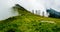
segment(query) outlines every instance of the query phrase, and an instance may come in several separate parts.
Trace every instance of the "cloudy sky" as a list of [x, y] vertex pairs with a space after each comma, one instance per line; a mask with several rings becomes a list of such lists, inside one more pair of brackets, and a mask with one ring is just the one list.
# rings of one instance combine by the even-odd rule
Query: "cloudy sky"
[[[59, 11], [60, 12], [59, 10], [60, 10], [60, 0], [20, 0], [20, 4], [25, 7], [28, 5], [29, 7], [31, 7], [31, 5], [29, 4], [29, 2], [34, 2], [35, 1], [36, 3], [31, 3], [31, 4], [35, 4], [35, 5], [32, 6], [34, 6], [37, 5], [38, 6], [39, 3], [40, 3], [40, 5], [43, 4], [46, 8], [52, 8]], [[37, 2], [38, 4], [36, 4]], [[27, 8], [28, 8], [28, 7]]]
[[[42, 9], [43, 7], [46, 8], [52, 8], [60, 12], [60, 0], [0, 0], [0, 20], [3, 19], [7, 18], [11, 16], [16, 15], [12, 13], [10, 8], [16, 4], [19, 4], [25, 8], [29, 10], [33, 9], [37, 10], [36, 9]], [[32, 6], [33, 6], [33, 7], [32, 8]], [[36, 8], [37, 7], [39, 8]], [[41, 7], [42, 8], [40, 8], [40, 7]]]

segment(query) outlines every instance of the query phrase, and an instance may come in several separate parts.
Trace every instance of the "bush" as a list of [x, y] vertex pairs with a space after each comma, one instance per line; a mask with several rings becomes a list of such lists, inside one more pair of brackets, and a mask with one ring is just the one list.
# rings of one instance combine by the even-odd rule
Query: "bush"
[[31, 32], [34, 32], [32, 31], [37, 32], [58, 32], [57, 29], [57, 24], [45, 22], [42, 22], [38, 21], [40, 22], [32, 21], [30, 25], [28, 26], [30, 26], [29, 29], [31, 29]]

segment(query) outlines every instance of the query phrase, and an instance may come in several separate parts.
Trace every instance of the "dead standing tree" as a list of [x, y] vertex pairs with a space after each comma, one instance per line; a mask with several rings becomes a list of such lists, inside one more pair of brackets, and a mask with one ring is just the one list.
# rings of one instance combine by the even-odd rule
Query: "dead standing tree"
[[34, 10], [32, 10], [33, 15], [34, 14]]

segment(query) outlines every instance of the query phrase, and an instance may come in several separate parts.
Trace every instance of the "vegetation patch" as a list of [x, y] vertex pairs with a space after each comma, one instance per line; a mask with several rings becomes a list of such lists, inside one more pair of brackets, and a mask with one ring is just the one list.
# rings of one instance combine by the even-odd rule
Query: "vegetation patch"
[[[16, 6], [14, 6], [14, 11], [16, 10], [19, 14], [18, 16], [11, 17], [5, 20], [0, 21], [0, 32], [60, 32], [60, 19], [56, 19], [56, 18], [47, 18], [47, 17], [42, 17], [43, 16], [36, 15], [26, 10], [17, 4]], [[20, 15], [20, 14], [22, 14]]]

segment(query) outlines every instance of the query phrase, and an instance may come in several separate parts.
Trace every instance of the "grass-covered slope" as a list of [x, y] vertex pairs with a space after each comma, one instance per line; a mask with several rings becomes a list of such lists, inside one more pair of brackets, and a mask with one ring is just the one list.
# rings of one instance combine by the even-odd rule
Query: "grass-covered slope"
[[42, 17], [38, 15], [36, 15], [32, 13], [31, 13], [20, 6], [18, 5], [13, 7], [14, 9], [14, 10], [18, 11], [19, 15], [17, 16], [11, 17], [5, 20], [0, 21], [0, 32], [60, 32], [60, 19], [52, 18]]

